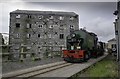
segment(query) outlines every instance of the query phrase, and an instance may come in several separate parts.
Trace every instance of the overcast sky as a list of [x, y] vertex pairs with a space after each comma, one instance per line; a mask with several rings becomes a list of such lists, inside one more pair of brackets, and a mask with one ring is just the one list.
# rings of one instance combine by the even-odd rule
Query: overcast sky
[[112, 38], [115, 37], [114, 32], [114, 26], [113, 24], [115, 17], [113, 14], [113, 13], [116, 9], [116, 3], [114, 2], [22, 2], [24, 1], [16, 2], [11, 0], [11, 2], [6, 2], [0, 3], [0, 7], [1, 7], [0, 10], [1, 11], [0, 14], [0, 28], [2, 25], [2, 29], [0, 29], [0, 33], [1, 32], [9, 33], [9, 17], [10, 19], [9, 14], [10, 12], [16, 10], [16, 9], [25, 10], [31, 10], [48, 11], [61, 11], [74, 12], [78, 14], [79, 16], [79, 25], [80, 29], [82, 27], [86, 27], [86, 30], [96, 33], [101, 41], [107, 41]]

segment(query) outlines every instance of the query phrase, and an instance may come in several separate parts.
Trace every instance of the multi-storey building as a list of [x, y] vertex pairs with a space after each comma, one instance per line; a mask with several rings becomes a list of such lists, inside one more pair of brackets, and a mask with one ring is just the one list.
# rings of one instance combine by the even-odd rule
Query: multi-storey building
[[3, 37], [2, 33], [0, 33], [0, 45], [2, 45], [4, 40]]
[[2, 53], [2, 46], [4, 43], [4, 41], [2, 33], [0, 33], [0, 53]]
[[111, 51], [113, 48], [116, 49], [116, 39], [115, 38], [108, 40], [107, 47], [107, 48], [109, 52], [113, 52]]
[[70, 32], [72, 30], [78, 30], [79, 28], [79, 18], [77, 14], [73, 12], [63, 12], [45, 11], [38, 11], [20, 10], [16, 10], [10, 13], [10, 18], [9, 35], [10, 33], [9, 42], [10, 40], [9, 44], [11, 45], [10, 49], [10, 53], [14, 54], [12, 58], [20, 58], [21, 53], [29, 53], [29, 55], [33, 54], [32, 55], [41, 57], [41, 58], [45, 56], [50, 56], [56, 53], [58, 53], [59, 50], [60, 52], [63, 47], [66, 47], [66, 37]]

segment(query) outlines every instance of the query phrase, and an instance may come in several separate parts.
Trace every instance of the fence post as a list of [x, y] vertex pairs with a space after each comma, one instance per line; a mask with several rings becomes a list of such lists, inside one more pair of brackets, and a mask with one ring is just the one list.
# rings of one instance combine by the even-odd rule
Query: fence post
[[21, 46], [21, 52], [20, 57], [20, 61], [23, 62], [23, 46]]

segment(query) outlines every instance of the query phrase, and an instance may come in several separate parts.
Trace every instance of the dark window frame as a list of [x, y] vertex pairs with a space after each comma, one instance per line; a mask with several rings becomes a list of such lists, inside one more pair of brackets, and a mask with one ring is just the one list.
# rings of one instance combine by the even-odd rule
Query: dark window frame
[[28, 18], [31, 19], [33, 17], [30, 15], [28, 15]]
[[40, 25], [37, 26], [40, 28], [42, 28], [44, 26], [40, 24]]
[[32, 24], [29, 24], [29, 28], [31, 28]]
[[55, 35], [59, 34], [57, 33], [59, 32], [55, 32]]
[[16, 23], [16, 28], [20, 28], [20, 23]]
[[64, 39], [64, 34], [60, 34], [59, 37], [60, 39]]
[[38, 38], [40, 38], [40, 36], [42, 35], [38, 34]]

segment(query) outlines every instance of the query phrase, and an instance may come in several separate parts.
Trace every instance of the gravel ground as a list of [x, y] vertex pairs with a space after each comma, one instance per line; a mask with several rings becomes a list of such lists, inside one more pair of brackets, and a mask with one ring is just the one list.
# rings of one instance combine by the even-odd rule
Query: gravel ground
[[3, 74], [6, 73], [13, 71], [18, 70], [24, 69], [36, 66], [50, 63], [56, 62], [63, 61], [63, 59], [59, 57], [54, 57], [56, 58], [48, 58], [36, 61], [30, 61], [16, 62], [3, 62], [2, 65], [2, 72]]

